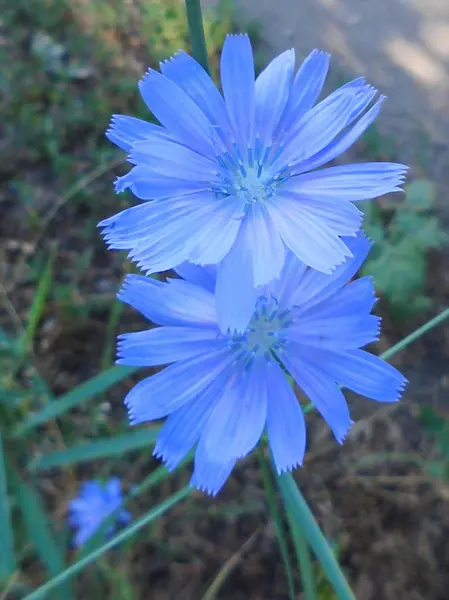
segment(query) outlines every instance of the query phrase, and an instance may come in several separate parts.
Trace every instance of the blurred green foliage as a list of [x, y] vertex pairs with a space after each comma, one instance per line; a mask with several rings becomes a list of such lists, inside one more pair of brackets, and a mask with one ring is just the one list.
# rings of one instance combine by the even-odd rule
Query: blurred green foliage
[[[115, 155], [114, 147], [102, 139], [112, 113], [126, 113], [149, 118], [148, 111], [139, 97], [136, 83], [149, 66], [153, 67], [180, 49], [190, 48], [183, 0], [97, 0], [93, 2], [86, 0], [18, 0], [7, 4], [1, 15], [0, 63], [9, 67], [1, 70], [0, 81], [2, 120], [2, 161], [0, 173], [8, 175], [17, 194], [32, 206], [34, 196], [33, 191], [23, 178], [23, 170], [38, 164], [39, 168], [48, 167], [48, 179], [61, 190], [76, 179], [88, 163], [91, 168]], [[226, 33], [232, 29], [231, 12], [222, 2], [217, 12], [206, 14], [205, 25], [211, 64], [217, 67], [218, 51]]]
[[426, 293], [428, 250], [437, 249], [447, 242], [448, 236], [442, 229], [438, 219], [433, 212], [435, 200], [435, 187], [432, 182], [425, 180], [415, 180], [405, 185], [405, 197], [403, 202], [384, 206], [374, 203], [364, 204], [365, 214], [364, 226], [368, 235], [375, 243], [363, 270], [363, 274], [373, 276], [377, 291], [387, 299], [392, 318], [403, 318], [428, 308], [431, 302]]

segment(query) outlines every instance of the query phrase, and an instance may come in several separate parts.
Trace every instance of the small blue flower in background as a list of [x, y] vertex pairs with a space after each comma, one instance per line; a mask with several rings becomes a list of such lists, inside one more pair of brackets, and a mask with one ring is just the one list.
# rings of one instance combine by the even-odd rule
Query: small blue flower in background
[[[305, 450], [306, 434], [303, 412], [284, 371], [289, 373], [330, 426], [338, 442], [343, 441], [352, 423], [347, 404], [339, 385], [381, 402], [397, 401], [407, 381], [394, 367], [360, 348], [378, 339], [380, 318], [370, 314], [375, 301], [372, 280], [366, 276], [348, 284], [369, 252], [370, 243], [360, 232], [356, 237], [344, 239], [353, 256], [328, 275], [309, 268], [288, 251], [280, 277], [261, 290], [248, 328], [242, 333], [222, 333], [218, 325], [214, 297], [216, 282], [216, 268], [184, 264], [176, 269], [181, 278], [163, 282], [139, 275], [128, 275], [118, 297], [130, 305], [160, 327], [121, 335], [118, 344], [118, 364], [149, 366], [169, 364], [164, 370], [141, 381], [128, 394], [125, 401], [133, 425], [167, 417], [153, 452], [173, 470], [197, 443], [192, 485], [211, 494], [218, 492], [238, 460], [251, 452], [265, 429], [278, 472], [292, 469], [302, 463]], [[240, 293], [237, 283], [233, 293]]]
[[353, 236], [360, 229], [362, 214], [352, 202], [371, 199], [389, 192], [400, 191], [406, 169], [405, 165], [390, 163], [372, 163], [337, 166], [316, 170], [339, 156], [357, 140], [378, 115], [383, 98], [372, 104], [377, 91], [360, 78], [348, 83], [317, 104], [328, 69], [329, 54], [315, 50], [311, 53], [294, 76], [295, 53], [289, 50], [275, 58], [256, 79], [251, 45], [247, 35], [231, 35], [226, 38], [221, 57], [222, 96], [201, 66], [186, 53], [180, 52], [160, 65], [161, 73], [150, 69], [139, 85], [144, 102], [160, 122], [160, 126], [128, 116], [116, 115], [107, 134], [110, 140], [126, 151], [134, 168], [115, 183], [117, 193], [129, 188], [140, 200], [152, 200], [126, 210], [99, 223], [109, 248], [130, 250], [129, 257], [148, 273], [167, 270], [186, 261], [200, 265], [217, 265], [217, 315], [221, 331], [234, 330], [243, 332], [251, 319], [260, 291], [256, 289], [278, 277], [290, 250], [307, 265], [324, 273], [330, 273], [352, 255], [342, 236]]
[[[92, 536], [110, 514], [118, 508], [122, 500], [121, 484], [119, 478], [112, 478], [104, 485], [98, 481], [91, 481], [83, 483], [80, 489], [79, 495], [70, 502], [69, 507], [69, 511], [68, 522], [76, 531], [73, 542], [76, 547], [80, 547]], [[123, 510], [117, 515], [117, 523], [124, 525], [129, 522], [131, 518], [130, 512]], [[111, 526], [108, 533], [112, 533], [115, 527]]]

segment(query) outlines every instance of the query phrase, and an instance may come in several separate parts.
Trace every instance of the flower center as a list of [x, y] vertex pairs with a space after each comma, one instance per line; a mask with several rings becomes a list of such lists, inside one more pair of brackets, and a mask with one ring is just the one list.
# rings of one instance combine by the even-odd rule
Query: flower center
[[243, 159], [239, 150], [235, 147], [234, 152], [217, 155], [217, 162], [219, 166], [217, 174], [217, 179], [212, 185], [212, 189], [218, 197], [234, 196], [243, 199], [248, 206], [256, 202], [267, 202], [275, 195], [277, 185], [287, 180], [289, 176], [287, 167], [274, 171], [271, 167], [271, 148], [253, 150], [248, 148], [247, 155]]
[[242, 334], [235, 334], [230, 337], [230, 344], [231, 348], [244, 353], [245, 359], [249, 361], [258, 354], [263, 354], [268, 359], [272, 358], [275, 352], [285, 344], [285, 332], [287, 327], [291, 324], [292, 320], [289, 310], [279, 311], [277, 300], [273, 297], [267, 297], [263, 296], [258, 299], [253, 316], [246, 331]]
[[272, 185], [267, 185], [261, 178], [258, 173], [259, 169], [253, 168], [251, 169], [247, 168], [244, 176], [240, 171], [235, 174], [234, 185], [235, 195], [242, 198], [249, 204], [256, 202], [265, 201], [274, 195], [274, 189]]

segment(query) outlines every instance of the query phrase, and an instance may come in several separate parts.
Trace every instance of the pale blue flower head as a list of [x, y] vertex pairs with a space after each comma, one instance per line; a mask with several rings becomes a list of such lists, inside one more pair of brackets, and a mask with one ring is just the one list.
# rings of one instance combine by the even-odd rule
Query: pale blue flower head
[[220, 489], [237, 461], [250, 453], [265, 430], [278, 472], [290, 470], [302, 463], [306, 444], [305, 421], [299, 401], [287, 379], [287, 372], [330, 426], [338, 442], [343, 442], [352, 422], [340, 385], [380, 402], [395, 402], [407, 382], [395, 368], [360, 348], [378, 339], [380, 319], [370, 314], [375, 301], [372, 280], [367, 277], [348, 283], [366, 257], [370, 244], [362, 234], [354, 238], [344, 238], [353, 256], [328, 275], [311, 269], [288, 252], [279, 278], [261, 289], [248, 327], [241, 333], [222, 333], [218, 325], [214, 296], [217, 268], [184, 264], [176, 269], [181, 278], [160, 281], [140, 275], [128, 275], [118, 298], [135, 308], [160, 327], [119, 336], [117, 363], [146, 367], [169, 364], [165, 369], [141, 381], [128, 394], [125, 401], [133, 425], [167, 417], [153, 452], [171, 469], [175, 468], [196, 444], [192, 485], [213, 494]]
[[[217, 284], [217, 314], [221, 331], [246, 329], [259, 296], [258, 288], [279, 277], [289, 250], [310, 267], [328, 274], [352, 255], [342, 236], [352, 236], [360, 229], [362, 214], [352, 202], [372, 199], [386, 193], [400, 190], [406, 168], [403, 164], [371, 163], [321, 168], [349, 148], [374, 120], [379, 112], [383, 98], [374, 101], [376, 90], [360, 78], [351, 81], [317, 104], [328, 69], [329, 54], [314, 50], [295, 73], [295, 53], [289, 50], [277, 56], [256, 79], [252, 51], [248, 35], [231, 35], [226, 38], [221, 57], [221, 94], [203, 68], [186, 53], [180, 52], [160, 65], [161, 73], [150, 69], [139, 85], [144, 102], [160, 122], [160, 126], [131, 117], [116, 114], [106, 135], [129, 154], [129, 162], [136, 166], [116, 182], [117, 193], [129, 188], [143, 202], [101, 222], [104, 238], [110, 248], [130, 250], [129, 256], [145, 272], [161, 272], [187, 261], [200, 265], [218, 265]], [[240, 273], [237, 295], [235, 276], [237, 269]]]
[[[82, 484], [78, 496], [70, 502], [68, 519], [69, 525], [75, 529], [75, 533], [73, 541], [74, 546], [79, 547], [83, 545], [97, 530], [105, 519], [120, 506], [122, 499], [121, 484], [119, 479], [114, 477], [104, 484], [98, 481], [89, 481]], [[122, 510], [117, 514], [116, 524], [125, 524], [129, 522], [131, 518], [130, 512]], [[108, 535], [114, 531], [115, 527], [113, 524], [107, 531]]]

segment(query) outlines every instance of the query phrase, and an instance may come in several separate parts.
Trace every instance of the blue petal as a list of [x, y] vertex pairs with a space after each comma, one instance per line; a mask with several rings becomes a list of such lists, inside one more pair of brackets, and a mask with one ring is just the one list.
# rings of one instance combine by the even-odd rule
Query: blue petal
[[213, 293], [215, 292], [216, 278], [217, 274], [215, 266], [200, 266], [187, 262], [185, 262], [179, 265], [174, 269], [180, 277]]
[[[312, 346], [318, 349], [330, 349], [339, 350], [354, 349], [379, 340], [380, 318], [373, 315], [363, 314], [341, 315], [337, 313], [333, 316], [314, 315], [303, 317], [288, 330], [288, 339], [308, 347]], [[305, 356], [309, 350], [305, 349]]]
[[172, 413], [168, 418], [162, 428], [155, 446], [153, 454], [163, 460], [169, 470], [174, 470], [187, 455], [202, 433], [214, 407], [221, 397], [222, 386], [226, 384], [228, 374], [217, 378], [201, 393], [191, 401]]
[[124, 150], [128, 152], [130, 151], [134, 143], [144, 140], [151, 139], [162, 139], [167, 140], [171, 139], [170, 134], [163, 128], [155, 124], [136, 118], [124, 115], [112, 115], [110, 126], [106, 133], [106, 135], [111, 141]]
[[169, 132], [177, 137], [182, 143], [206, 156], [214, 151], [214, 131], [210, 122], [201, 110], [182, 89], [171, 80], [159, 73], [150, 69], [139, 83], [140, 92], [146, 104], [160, 122]]
[[265, 425], [267, 410], [267, 362], [263, 357], [255, 360], [248, 370], [243, 364], [240, 370], [235, 370], [233, 378], [228, 383], [215, 407], [201, 436], [201, 441], [203, 450], [213, 462], [224, 463], [237, 459], [242, 458], [251, 452], [258, 442], [262, 434]]
[[290, 94], [290, 98], [281, 122], [280, 128], [288, 132], [294, 123], [298, 122], [303, 115], [314, 106], [320, 94], [328, 72], [330, 55], [329, 54], [315, 49], [311, 53], [303, 62], [296, 75]]
[[267, 431], [271, 450], [278, 473], [290, 470], [302, 464], [306, 445], [306, 432], [304, 416], [299, 402], [280, 367], [274, 363], [270, 363], [267, 373], [268, 405], [267, 416]]
[[335, 383], [317, 366], [305, 358], [302, 354], [297, 358], [291, 357], [286, 357], [284, 353], [280, 358], [286, 367], [295, 380], [298, 385], [311, 401], [332, 430], [338, 442], [342, 443], [346, 436], [352, 423], [346, 401], [342, 393]]
[[161, 272], [172, 268], [187, 260], [203, 264], [210, 264], [218, 262], [228, 253], [236, 237], [240, 224], [242, 201], [228, 198], [219, 201], [211, 191], [188, 196], [147, 203], [141, 207], [134, 207], [101, 222], [99, 226], [104, 227], [103, 236], [109, 248], [131, 250], [129, 257], [142, 269], [148, 272]]
[[372, 244], [363, 233], [359, 233], [355, 238], [345, 238], [344, 241], [351, 251], [353, 256], [337, 267], [331, 275], [326, 275], [310, 269], [304, 276], [299, 285], [295, 293], [291, 295], [290, 299], [291, 305], [300, 306], [303, 311], [307, 310], [311, 307], [320, 303], [329, 298], [344, 286], [356, 273], [364, 261]]
[[365, 351], [359, 349], [342, 351], [319, 350], [315, 351], [307, 348], [307, 357], [316, 364], [316, 369], [341, 385], [350, 389], [357, 393], [380, 402], [395, 402], [399, 400], [400, 396], [406, 385], [407, 381], [398, 370], [381, 359]]
[[290, 91], [295, 59], [295, 54], [293, 49], [285, 52], [276, 57], [262, 72], [257, 78], [255, 84], [255, 136], [260, 139], [262, 144], [266, 146], [271, 144], [275, 131], [288, 100]]
[[220, 129], [219, 134], [221, 139], [225, 140], [229, 130], [229, 120], [224, 100], [212, 80], [200, 64], [194, 59], [183, 51], [179, 51], [175, 56], [161, 64], [161, 70], [162, 74], [169, 78], [182, 88], [201, 110], [215, 127]]
[[128, 409], [131, 423], [137, 424], [162, 418], [173, 412], [194, 399], [218, 377], [230, 368], [236, 358], [227, 348], [218, 351], [210, 352], [176, 363], [153, 375], [139, 382], [126, 396], [125, 403]]
[[161, 177], [167, 177], [191, 181], [190, 180], [194, 179], [200, 182], [210, 182], [215, 179], [217, 168], [215, 161], [202, 156], [190, 149], [175, 142], [164, 140], [151, 139], [138, 142], [134, 144], [128, 160], [133, 164], [142, 166], [142, 173], [146, 174], [147, 179], [150, 183], [152, 176]]
[[380, 163], [366, 163], [331, 167], [294, 177], [288, 181], [288, 189], [294, 190], [297, 194], [306, 196], [313, 201], [319, 202], [326, 198], [333, 201], [348, 200], [352, 202], [371, 199], [393, 191], [401, 191], [400, 185], [404, 182], [404, 178], [407, 167], [400, 164], [378, 162]]
[[204, 450], [200, 440], [195, 456], [194, 471], [190, 482], [191, 486], [211, 495], [215, 496], [227, 480], [235, 465], [236, 460], [231, 460], [226, 463], [217, 462], [211, 459]]
[[313, 156], [303, 162], [298, 166], [297, 173], [303, 173], [314, 169], [327, 163], [340, 155], [353, 145], [377, 117], [384, 99], [382, 96], [373, 107], [363, 115], [357, 123], [351, 128], [333, 141], [327, 146]]
[[244, 215], [243, 210], [244, 204], [244, 200], [231, 197], [227, 197], [222, 200], [215, 200], [215, 206], [211, 206], [211, 210], [206, 213], [203, 218], [196, 223], [194, 233], [191, 232], [190, 251], [189, 250], [188, 260], [193, 263], [203, 265], [214, 265], [220, 262], [229, 252], [234, 244], [239, 231], [241, 227], [241, 221]]
[[371, 277], [365, 276], [347, 284], [333, 294], [331, 301], [322, 301], [306, 310], [302, 309], [301, 313], [312, 318], [316, 316], [321, 318], [330, 317], [354, 315], [364, 316], [369, 314], [377, 300], [375, 295], [375, 291], [373, 281]]
[[285, 204], [293, 202], [298, 205], [310, 215], [320, 220], [335, 234], [339, 236], [353, 236], [360, 228], [364, 214], [353, 204], [345, 198], [343, 194], [336, 198], [329, 197], [324, 194], [315, 196], [303, 193], [301, 189], [297, 192], [296, 182], [296, 178], [291, 178], [279, 191], [276, 197], [281, 207], [286, 198]]
[[285, 192], [276, 197], [275, 201], [268, 204], [267, 208], [277, 230], [284, 242], [298, 258], [312, 268], [325, 273], [330, 274], [335, 267], [345, 261], [346, 257], [352, 255], [346, 245], [339, 237], [327, 224], [321, 216], [317, 216], [299, 201]]
[[87, 526], [80, 528], [76, 533], [73, 540], [73, 543], [76, 548], [79, 548], [84, 545], [87, 541], [95, 532], [99, 528], [100, 523], [92, 523]]
[[250, 131], [250, 125], [254, 120], [255, 88], [255, 77], [253, 55], [249, 37], [245, 34], [228, 35], [225, 40], [221, 56], [220, 70], [222, 87], [228, 113], [238, 140], [246, 145]]
[[106, 491], [108, 495], [111, 502], [116, 502], [120, 503], [122, 494], [121, 487], [121, 480], [117, 477], [111, 477], [106, 484]]
[[163, 282], [147, 277], [138, 275], [128, 275], [125, 279], [123, 286], [118, 295], [119, 299], [133, 307], [149, 320], [159, 325], [176, 326], [189, 326], [215, 328], [217, 321], [213, 294], [204, 289], [186, 281], [174, 279]]
[[319, 152], [334, 140], [337, 135], [345, 128], [358, 101], [357, 89], [349, 88], [345, 90], [337, 90], [306, 113], [300, 121], [289, 131], [278, 160], [278, 164], [296, 165], [306, 160]]
[[216, 289], [216, 302], [218, 322], [221, 331], [225, 333], [229, 330], [242, 332], [246, 329], [254, 311], [256, 301], [260, 293], [254, 285], [253, 262], [253, 256], [254, 250], [252, 245], [253, 241], [247, 234], [248, 230], [248, 220], [245, 218], [231, 250], [218, 266]]
[[284, 265], [279, 278], [271, 282], [267, 287], [267, 295], [271, 294], [276, 298], [280, 310], [292, 307], [290, 299], [300, 285], [308, 266], [303, 262], [298, 259], [294, 253], [287, 249]]
[[252, 267], [252, 279], [255, 286], [259, 286], [264, 284], [279, 276], [284, 263], [285, 253], [285, 249], [284, 244], [274, 226], [271, 218], [265, 206], [255, 202], [249, 209], [241, 229], [242, 246], [241, 251], [251, 255]]
[[117, 348], [118, 356], [117, 364], [143, 366], [152, 366], [166, 364], [190, 358], [209, 351], [214, 351], [223, 346], [223, 339], [218, 339], [219, 335], [218, 329], [208, 329], [201, 327], [170, 327], [156, 328], [149, 330], [119, 335]]
[[118, 178], [115, 183], [115, 190], [117, 194], [122, 193], [129, 188], [137, 198], [144, 200], [151, 200], [166, 199], [193, 193], [204, 192], [210, 188], [210, 183], [204, 179], [199, 180], [194, 178], [182, 178], [155, 173], [153, 170], [144, 165], [140, 165], [133, 168], [125, 175]]

